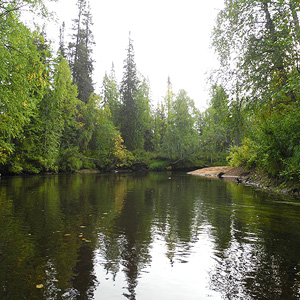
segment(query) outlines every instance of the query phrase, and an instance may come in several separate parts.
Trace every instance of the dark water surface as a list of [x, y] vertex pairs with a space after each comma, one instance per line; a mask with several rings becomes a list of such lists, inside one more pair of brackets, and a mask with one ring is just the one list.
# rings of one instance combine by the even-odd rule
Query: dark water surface
[[241, 185], [179, 173], [151, 173], [145, 174], [86, 174], [5, 178], [0, 179], [0, 299], [18, 300], [23, 299], [131, 299], [145, 300], [256, 299], [284, 300], [300, 299], [300, 202], [296, 199], [285, 199]]

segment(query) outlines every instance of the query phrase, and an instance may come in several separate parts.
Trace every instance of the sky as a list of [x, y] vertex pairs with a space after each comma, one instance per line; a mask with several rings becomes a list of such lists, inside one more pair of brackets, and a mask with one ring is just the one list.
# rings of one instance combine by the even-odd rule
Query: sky
[[[189, 97], [193, 99], [197, 107], [203, 111], [207, 106], [209, 98], [209, 84], [207, 80], [209, 72], [217, 66], [217, 59], [214, 50], [210, 48], [210, 38], [217, 14], [223, 6], [223, 0], [130, 0], [90, 0], [91, 11], [93, 18], [94, 25], [92, 29], [96, 44], [93, 55], [95, 69], [93, 78], [95, 83], [95, 92], [99, 94], [105, 72], [109, 73], [113, 62], [118, 82], [122, 80], [124, 60], [127, 53], [129, 31], [133, 44], [137, 70], [149, 80], [153, 104], [162, 101], [167, 91], [167, 80], [169, 75], [175, 94], [181, 89], [186, 90]], [[49, 2], [48, 8], [56, 14], [57, 23], [52, 19], [47, 26], [47, 37], [53, 40], [58, 38], [60, 25], [64, 20], [67, 33], [71, 32], [72, 21], [77, 15], [76, 0], [59, 0], [54, 3]], [[65, 40], [68, 41], [69, 37], [66, 33]]]

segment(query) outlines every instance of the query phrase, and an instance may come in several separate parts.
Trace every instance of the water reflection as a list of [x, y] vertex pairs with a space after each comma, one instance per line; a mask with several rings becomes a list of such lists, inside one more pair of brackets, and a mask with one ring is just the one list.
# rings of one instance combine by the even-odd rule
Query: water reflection
[[111, 175], [89, 174], [31, 177], [1, 178], [0, 186], [0, 299], [173, 299], [300, 299], [300, 255], [298, 250], [300, 245], [300, 207], [295, 199], [285, 200], [239, 185], [181, 174], [152, 173], [145, 175], [123, 174]]
[[[227, 228], [228, 243], [224, 247], [224, 243], [221, 247], [216, 243], [215, 254], [216, 263], [214, 268], [211, 272], [211, 287], [216, 290], [222, 292], [226, 299], [299, 299], [299, 269], [300, 255], [295, 249], [299, 247], [299, 233], [296, 228], [299, 228], [299, 217], [298, 212], [288, 209], [287, 202], [283, 202], [279, 205], [280, 201], [274, 196], [261, 193], [251, 193], [251, 198], [248, 193], [243, 193], [235, 187], [231, 186], [234, 203], [232, 207], [230, 215], [230, 224]], [[290, 224], [292, 220], [294, 224]]]

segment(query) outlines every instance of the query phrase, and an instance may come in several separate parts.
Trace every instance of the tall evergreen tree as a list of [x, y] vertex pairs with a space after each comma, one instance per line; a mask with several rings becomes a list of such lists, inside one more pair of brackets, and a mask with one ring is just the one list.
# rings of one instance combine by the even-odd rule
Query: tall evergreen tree
[[153, 125], [153, 117], [151, 113], [150, 102], [150, 85], [148, 79], [147, 79], [141, 75], [141, 76], [136, 97], [137, 121], [136, 122], [136, 142], [137, 140], [136, 147], [139, 149], [143, 149], [147, 151], [152, 151], [154, 146], [153, 133], [152, 129]]
[[72, 71], [73, 79], [78, 88], [78, 98], [83, 102], [87, 103], [91, 94], [94, 90], [92, 79], [93, 68], [92, 49], [94, 42], [91, 27], [93, 25], [91, 13], [90, 8], [87, 4], [86, 0], [77, 0], [78, 12], [78, 17], [74, 21], [74, 27], [73, 42], [69, 44], [70, 55], [70, 64]]
[[134, 59], [134, 51], [132, 41], [129, 35], [129, 44], [127, 50], [127, 56], [124, 62], [124, 71], [123, 78], [121, 84], [120, 90], [121, 94], [121, 100], [122, 104], [120, 116], [120, 127], [122, 136], [125, 144], [128, 149], [132, 150], [136, 148], [137, 140], [136, 141], [137, 123], [137, 112], [136, 99], [139, 82], [138, 78], [137, 73], [136, 65]]
[[66, 58], [66, 53], [64, 37], [65, 37], [65, 22], [63, 22], [60, 28], [59, 41], [59, 51], [62, 57]]
[[172, 84], [169, 76], [168, 75], [167, 86], [167, 92], [165, 97], [164, 98], [165, 105], [167, 110], [168, 119], [168, 123], [171, 116], [171, 113], [175, 95], [172, 89]]

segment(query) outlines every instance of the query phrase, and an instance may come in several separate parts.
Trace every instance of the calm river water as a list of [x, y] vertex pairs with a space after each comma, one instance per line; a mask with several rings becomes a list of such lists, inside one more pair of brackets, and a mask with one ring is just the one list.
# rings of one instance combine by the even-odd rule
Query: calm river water
[[25, 299], [130, 299], [145, 300], [258, 299], [283, 300], [300, 299], [300, 203], [296, 198], [284, 199], [243, 185], [179, 173], [150, 173], [146, 174], [84, 174], [1, 178], [0, 183], [0, 299], [16, 300]]

